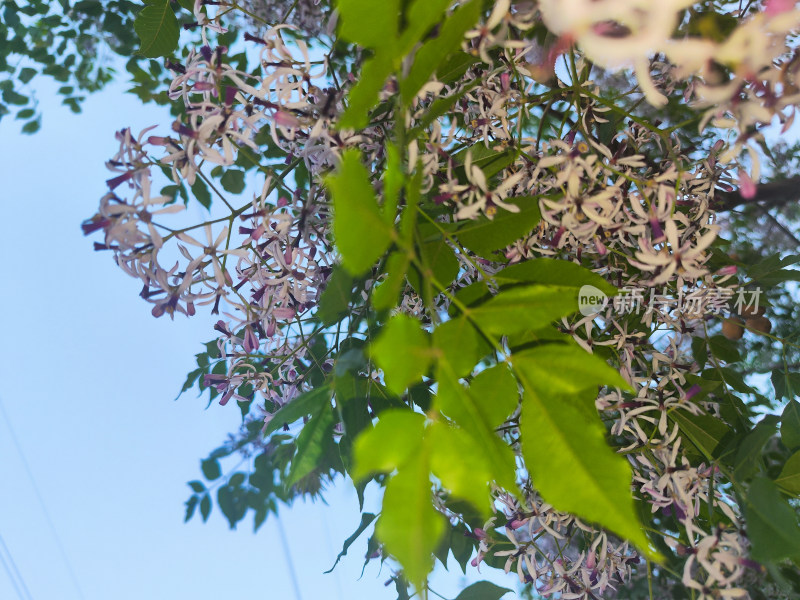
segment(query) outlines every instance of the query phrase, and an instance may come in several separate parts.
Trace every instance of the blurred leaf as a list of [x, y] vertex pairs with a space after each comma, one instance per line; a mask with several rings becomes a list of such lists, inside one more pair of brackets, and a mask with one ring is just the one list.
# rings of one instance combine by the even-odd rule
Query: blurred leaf
[[781, 472], [775, 482], [780, 487], [790, 493], [800, 496], [800, 449], [791, 455], [784, 465]]
[[204, 476], [207, 480], [212, 481], [220, 477], [221, 475], [221, 471], [219, 463], [216, 459], [206, 459], [201, 462], [201, 470]]
[[336, 265], [320, 298], [319, 307], [317, 314], [323, 325], [329, 326], [337, 322], [346, 314], [351, 302], [354, 279], [343, 267]]
[[240, 170], [232, 169], [226, 169], [221, 178], [220, 182], [223, 188], [230, 193], [239, 194], [245, 189], [245, 172]]
[[400, 313], [396, 315], [389, 320], [383, 328], [375, 341], [371, 344], [370, 351], [377, 365], [384, 370], [387, 388], [393, 393], [399, 395], [409, 386], [419, 381], [427, 371], [432, 359], [430, 348], [429, 335], [422, 329], [419, 320]]
[[751, 555], [756, 561], [773, 562], [788, 558], [800, 558], [800, 528], [797, 523], [795, 512], [781, 496], [775, 484], [766, 478], [759, 477], [753, 480], [744, 499], [744, 507], [748, 536], [751, 542]]
[[781, 416], [781, 421], [780, 430], [782, 443], [790, 450], [800, 447], [800, 403], [796, 400], [790, 400], [785, 407]]

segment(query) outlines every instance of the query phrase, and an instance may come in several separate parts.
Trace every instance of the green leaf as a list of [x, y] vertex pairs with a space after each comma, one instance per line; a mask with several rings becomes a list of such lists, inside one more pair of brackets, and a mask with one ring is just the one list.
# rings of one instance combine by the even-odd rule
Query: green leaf
[[[422, 279], [416, 270], [409, 272], [409, 281], [421, 296], [425, 294], [424, 285], [434, 279], [443, 287], [448, 287], [459, 272], [459, 262], [450, 246], [441, 239], [429, 242], [421, 243], [419, 247], [419, 255], [425, 268]], [[431, 231], [433, 227], [422, 227], [419, 229]]]
[[516, 151], [511, 149], [500, 152], [498, 152], [479, 143], [464, 149], [456, 153], [453, 157], [457, 164], [462, 165], [457, 171], [459, 177], [462, 181], [466, 181], [465, 168], [463, 167], [466, 159], [467, 152], [471, 153], [472, 161], [472, 165], [476, 166], [482, 170], [487, 179], [498, 173], [514, 162], [517, 156]]
[[201, 493], [205, 491], [206, 489], [205, 485], [202, 482], [194, 480], [196, 481], [191, 481], [186, 485], [189, 485], [193, 491], [197, 493]]
[[326, 177], [326, 182], [332, 193], [334, 210], [333, 230], [335, 239], [342, 257], [342, 264], [353, 275], [360, 275], [369, 270], [390, 245], [394, 231], [382, 219], [370, 181], [369, 173], [360, 161], [360, 153], [356, 150], [349, 150], [343, 153], [341, 165], [336, 175]]
[[317, 314], [323, 325], [328, 326], [332, 325], [337, 322], [346, 314], [351, 302], [354, 279], [346, 270], [338, 265], [336, 265], [320, 298], [319, 307]]
[[327, 574], [332, 572], [342, 557], [346, 555], [349, 548], [368, 527], [377, 516], [371, 513], [363, 513], [361, 516], [361, 521], [355, 532], [345, 540], [342, 549], [338, 555], [332, 567], [323, 573]]
[[180, 26], [171, 6], [170, 0], [145, 0], [145, 5], [135, 18], [134, 28], [140, 40], [140, 47], [138, 53], [146, 57], [153, 58], [171, 56], [177, 48], [180, 32]]
[[378, 101], [378, 96], [387, 78], [394, 69], [394, 63], [391, 57], [383, 53], [378, 53], [373, 58], [366, 61], [361, 70], [357, 82], [348, 95], [347, 99], [349, 104], [339, 120], [339, 128], [362, 129], [368, 125], [370, 111]]
[[741, 357], [734, 342], [721, 335], [715, 335], [708, 339], [708, 347], [711, 354], [716, 357], [728, 363], [737, 362], [741, 360]]
[[438, 79], [443, 83], [450, 84], [463, 77], [469, 67], [477, 62], [480, 62], [480, 59], [472, 55], [462, 51], [457, 51], [450, 54], [439, 66], [437, 70]]
[[26, 68], [21, 69], [17, 77], [22, 83], [28, 83], [37, 73], [35, 69], [28, 67], [24, 67]]
[[573, 287], [554, 285], [530, 285], [504, 290], [486, 302], [465, 311], [478, 325], [481, 330], [497, 335], [506, 335], [545, 327], [558, 318], [578, 311], [578, 290]]
[[200, 504], [200, 511], [203, 522], [206, 522], [210, 514], [211, 508], [211, 500], [208, 493], [202, 497]]
[[580, 392], [592, 386], [609, 385], [632, 391], [631, 387], [617, 371], [596, 355], [590, 354], [578, 346], [563, 344], [544, 344], [533, 348], [516, 353], [512, 359], [515, 367], [523, 370], [537, 393], [543, 396], [554, 394], [566, 396]]
[[363, 432], [356, 440], [354, 450], [355, 463], [351, 475], [355, 482], [374, 472], [390, 472], [406, 462], [412, 454], [418, 450], [421, 444], [425, 419], [424, 415], [407, 410], [391, 409], [382, 412], [376, 426]]
[[230, 193], [239, 194], [245, 189], [245, 172], [240, 170], [232, 169], [227, 169], [221, 177], [220, 182], [223, 188]]
[[792, 449], [800, 447], [800, 403], [796, 400], [790, 400], [785, 407], [782, 414], [780, 429], [782, 442], [787, 448]]
[[558, 510], [573, 513], [584, 519], [598, 524], [629, 540], [651, 559], [655, 559], [657, 555], [650, 547], [640, 525], [631, 491], [632, 470], [624, 457], [616, 454], [606, 443], [604, 426], [594, 409], [595, 389], [591, 386], [579, 396], [570, 398], [553, 393], [540, 394], [543, 384], [538, 378], [540, 370], [531, 368], [530, 361], [514, 358], [514, 367], [525, 389], [520, 422], [522, 453], [533, 484], [541, 493], [544, 499]]
[[794, 511], [782, 497], [775, 484], [766, 478], [759, 477], [753, 480], [744, 499], [744, 505], [748, 536], [751, 542], [751, 555], [756, 560], [764, 562], [778, 561], [787, 558], [800, 558], [800, 532]]
[[599, 275], [581, 266], [570, 261], [547, 258], [537, 258], [506, 267], [493, 276], [498, 285], [503, 286], [525, 283], [548, 284], [579, 288], [585, 285], [590, 285], [596, 287], [609, 296], [617, 295], [618, 290]]
[[741, 482], [755, 475], [764, 464], [762, 454], [763, 448], [769, 439], [777, 432], [778, 417], [771, 415], [766, 415], [743, 440], [737, 442], [737, 450], [734, 466], [734, 477], [737, 481]]
[[721, 443], [733, 433], [729, 426], [719, 419], [708, 415], [690, 415], [679, 409], [669, 412], [669, 418], [678, 425], [679, 429], [697, 449], [703, 457], [710, 460], [717, 457], [717, 450], [721, 448]]
[[452, 419], [470, 435], [478, 446], [483, 448], [486, 460], [491, 469], [491, 477], [501, 486], [513, 493], [517, 489], [514, 454], [509, 447], [497, 434], [495, 430], [515, 408], [518, 402], [518, 391], [516, 385], [504, 363], [481, 372], [473, 381], [469, 390], [465, 389], [458, 380], [447, 360], [439, 360], [438, 387], [435, 403], [436, 408]]
[[334, 425], [334, 415], [330, 406], [323, 403], [304, 426], [296, 441], [296, 454], [292, 460], [289, 474], [286, 480], [286, 487], [290, 487], [299, 480], [313, 472], [319, 465], [327, 447], [331, 444]]
[[411, 454], [387, 484], [383, 500], [381, 515], [376, 524], [375, 532], [390, 553], [396, 557], [403, 567], [406, 578], [414, 584], [418, 589], [422, 587], [433, 564], [432, 554], [445, 531], [446, 521], [432, 506], [429, 473], [429, 453], [423, 444], [416, 453]]
[[219, 463], [216, 459], [208, 459], [201, 461], [201, 470], [205, 478], [210, 481], [217, 479], [221, 476], [221, 471]]
[[331, 392], [329, 386], [322, 386], [302, 394], [282, 407], [272, 415], [264, 430], [264, 437], [268, 436], [285, 425], [289, 425], [300, 419], [309, 415], [318, 413], [322, 407], [326, 405], [330, 406]]
[[336, 5], [339, 12], [339, 34], [341, 38], [368, 48], [387, 48], [391, 50], [396, 43], [398, 31], [400, 4], [399, 0], [384, 0], [378, 10], [371, 0], [337, 0]]
[[400, 292], [403, 286], [410, 261], [408, 257], [405, 253], [397, 252], [393, 252], [386, 261], [386, 265], [384, 271], [387, 275], [386, 279], [377, 286], [372, 293], [372, 303], [376, 310], [387, 310], [392, 308], [397, 305]]
[[800, 495], [800, 449], [789, 457], [783, 467], [779, 476], [775, 481], [781, 488], [795, 495]]
[[498, 600], [508, 593], [513, 591], [507, 588], [500, 587], [488, 581], [482, 581], [473, 584], [464, 589], [454, 600]]
[[789, 372], [788, 377], [786, 372], [782, 370], [774, 370], [771, 375], [771, 379], [775, 392], [776, 399], [789, 398], [793, 398], [800, 394], [800, 373], [796, 372]]
[[479, 338], [474, 326], [464, 317], [458, 317], [445, 322], [436, 327], [433, 333], [433, 343], [435, 347], [441, 354], [443, 360], [447, 360], [454, 376], [462, 377], [471, 373], [480, 359], [491, 351], [491, 347], [483, 339]]
[[[451, 53], [458, 50], [466, 32], [473, 27], [480, 17], [482, 5], [478, 0], [472, 0], [463, 4], [446, 19], [436, 37], [426, 43], [416, 52], [413, 63], [407, 77], [401, 81], [400, 86], [402, 100], [406, 104], [410, 103], [419, 90], [431, 77], [446, 57]], [[425, 0], [418, 0], [417, 4], [422, 5], [430, 4]]]
[[451, 491], [453, 495], [469, 502], [479, 511], [484, 518], [489, 516], [491, 505], [489, 482], [493, 479], [490, 465], [486, 462], [486, 455], [484, 447], [462, 429], [454, 428], [443, 422], [434, 422], [425, 434], [431, 450], [431, 469], [445, 488]]
[[475, 220], [469, 221], [455, 232], [455, 236], [461, 245], [481, 256], [488, 257], [494, 252], [503, 249], [532, 232], [541, 218], [538, 198], [531, 196], [525, 196], [511, 199], [508, 203], [519, 207], [521, 211], [514, 213], [500, 208], [492, 220], [482, 216]]
[[370, 351], [375, 361], [384, 371], [387, 388], [393, 393], [399, 395], [409, 386], [419, 381], [427, 371], [432, 359], [428, 334], [422, 329], [418, 320], [403, 314], [397, 314], [389, 320], [382, 330], [375, 342], [371, 344]]
[[191, 187], [192, 192], [194, 196], [202, 206], [208, 209], [210, 208], [212, 201], [211, 195], [205, 182], [199, 177], [197, 177]]
[[41, 127], [41, 119], [37, 119], [27, 122], [21, 129], [22, 133], [27, 134], [32, 134], [37, 132]]

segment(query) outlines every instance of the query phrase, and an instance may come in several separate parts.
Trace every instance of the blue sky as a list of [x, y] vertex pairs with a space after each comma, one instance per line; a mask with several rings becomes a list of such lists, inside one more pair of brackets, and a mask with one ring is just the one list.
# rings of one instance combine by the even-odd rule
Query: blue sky
[[[209, 407], [191, 393], [173, 401], [203, 342], [212, 337], [212, 319], [204, 313], [190, 319], [153, 319], [149, 307], [137, 297], [141, 285], [118, 270], [108, 253], [95, 253], [80, 231], [80, 222], [94, 213], [108, 176], [103, 163], [117, 149], [113, 132], [128, 125], [135, 131], [157, 122], [166, 127], [172, 121], [163, 108], [143, 107], [119, 85], [89, 97], [81, 115], [73, 115], [55, 99], [50, 86], [42, 85], [38, 94], [44, 113], [43, 129], [33, 136], [19, 135], [19, 123], [9, 118], [0, 121], [0, 201], [3, 217], [0, 227], [0, 314], [4, 315], [0, 348], [0, 397], [25, 458], [20, 456], [10, 434], [8, 422], [0, 415], [0, 533], [33, 599], [70, 600], [211, 599], [257, 595], [289, 600], [296, 599], [276, 522], [270, 518], [255, 536], [250, 517], [232, 532], [217, 511], [204, 526], [199, 519], [183, 524], [183, 503], [190, 493], [185, 481], [199, 477], [199, 460], [239, 426], [240, 416], [236, 405]], [[346, 485], [338, 485], [324, 503], [297, 504], [282, 515], [302, 598], [394, 599], [393, 587], [383, 587], [391, 572], [372, 565], [358, 582], [367, 536], [358, 541], [334, 573], [323, 575], [359, 521], [356, 496]], [[437, 579], [434, 589], [452, 597], [467, 583], [453, 572]], [[0, 599], [15, 599], [18, 595], [5, 571], [0, 571]], [[47, 510], [82, 593], [78, 591], [47, 521]], [[46, 508], [41, 507], [22, 461], [27, 462]], [[496, 582], [513, 585], [513, 578], [493, 577]], [[0, 556], [10, 559], [0, 544]]]

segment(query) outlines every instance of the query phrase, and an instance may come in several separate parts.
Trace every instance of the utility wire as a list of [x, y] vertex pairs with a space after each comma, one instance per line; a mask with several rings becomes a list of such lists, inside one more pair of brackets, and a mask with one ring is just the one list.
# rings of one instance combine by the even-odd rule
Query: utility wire
[[2, 553], [0, 553], [0, 562], [3, 566], [14, 588], [18, 598], [21, 600], [25, 600], [20, 589], [17, 580], [13, 576], [5, 559]]
[[21, 446], [17, 438], [11, 421], [7, 413], [0, 396], [0, 409], [11, 435], [11, 439], [18, 453], [46, 520], [49, 528], [78, 596], [82, 600], [86, 600], [82, 590], [70, 561], [56, 530], [55, 526], [51, 517], [28, 464]]
[[[17, 586], [18, 581], [27, 600], [33, 600], [32, 596], [21, 574], [18, 569], [11, 553], [1, 534], [0, 536], [0, 544], [8, 556], [11, 567], [16, 577], [16, 581], [9, 571], [9, 570], [2, 552], [0, 552], [0, 559], [2, 559], [4, 567], [9, 576], [14, 584], [15, 590]], [[19, 594], [21, 599], [22, 597], [18, 590], [18, 596]]]
[[285, 558], [294, 590], [296, 600], [302, 600], [302, 598], [295, 569], [293, 560], [291, 555], [287, 537], [280, 517], [276, 515], [276, 519], [283, 548]]

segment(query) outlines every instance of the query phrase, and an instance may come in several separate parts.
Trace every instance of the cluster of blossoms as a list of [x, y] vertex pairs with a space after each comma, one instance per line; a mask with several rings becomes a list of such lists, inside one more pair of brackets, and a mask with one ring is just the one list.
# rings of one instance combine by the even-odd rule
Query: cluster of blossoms
[[[800, 95], [795, 80], [798, 62], [786, 41], [800, 26], [800, 14], [790, 2], [767, 0], [762, 11], [747, 15], [736, 7], [723, 14], [737, 23], [724, 40], [674, 36], [692, 3], [687, 0], [541, 0], [537, 3], [498, 1], [484, 23], [466, 34], [462, 48], [474, 60], [454, 82], [433, 80], [423, 87], [404, 116], [387, 109], [362, 130], [337, 129], [336, 121], [355, 76], [339, 73], [327, 55], [316, 61], [292, 24], [315, 36], [322, 30], [310, 24], [325, 10], [312, 2], [293, 3], [298, 7], [249, 2], [249, 19], [294, 16], [245, 38], [258, 55], [256, 71], [248, 72], [226, 63], [226, 48], [206, 45], [171, 67], [176, 75], [168, 93], [184, 110], [169, 136], [119, 132], [120, 150], [108, 164], [114, 175], [97, 214], [83, 225], [86, 232], [103, 231], [104, 239], [96, 248], [112, 250], [119, 267], [143, 282], [142, 295], [157, 316], [178, 312], [191, 316], [201, 304], [224, 316], [215, 327], [227, 372], [206, 376], [206, 384], [220, 392], [222, 402], [257, 399], [268, 416], [311, 386], [303, 374], [313, 365], [330, 372], [334, 360], [310, 354], [306, 331], [336, 262], [331, 240], [330, 205], [322, 182], [347, 148], [358, 148], [371, 166], [385, 163], [387, 137], [397, 119], [422, 129], [421, 139], [408, 147], [410, 165], [421, 165], [422, 190], [445, 208], [443, 223], [490, 217], [538, 202], [542, 218], [537, 228], [505, 249], [506, 264], [461, 252], [453, 292], [477, 280], [488, 281], [507, 265], [546, 255], [590, 265], [615, 286], [661, 287], [701, 293], [736, 285], [734, 269], [710, 269], [711, 246], [720, 231], [714, 193], [740, 185], [744, 195], [758, 178], [735, 162], [760, 128], [776, 117], [789, 126]], [[609, 308], [601, 314], [564, 319], [561, 327], [588, 351], [611, 350], [615, 366], [637, 392], [604, 391], [595, 404], [634, 470], [633, 486], [654, 514], [673, 519], [680, 531], [664, 532], [665, 542], [687, 558], [677, 578], [704, 598], [739, 598], [748, 594], [740, 584], [751, 566], [742, 518], [713, 465], [692, 465], [673, 414], [719, 414], [719, 405], [693, 382], [701, 368], [690, 354], [691, 338], [707, 336], [704, 316], [665, 312], [619, 317]], [[610, 595], [643, 569], [633, 548], [541, 501], [533, 482], [524, 504], [498, 489], [495, 518], [473, 534], [481, 541], [476, 567], [487, 554], [505, 558], [505, 566], [547, 598], [596, 598]], [[229, 213], [204, 223], [176, 228], [162, 220], [183, 208], [172, 195], [155, 195], [153, 177], [166, 171], [177, 185], [212, 184], [210, 165], [229, 168], [255, 156], [260, 192], [240, 208], [219, 194]], [[687, 142], [679, 124], [661, 126], [636, 115], [633, 106], [639, 96], [658, 108], [670, 97], [707, 111], [696, 120], [714, 128], [699, 147]], [[610, 77], [602, 68], [633, 67], [639, 88], [609, 96], [590, 76]], [[427, 310], [419, 295], [408, 285], [397, 310], [420, 316]], [[480, 156], [513, 151], [513, 158], [492, 174], [481, 167]], [[452, 112], [423, 123], [434, 100], [454, 97]], [[719, 511], [725, 520], [709, 531], [697, 522], [703, 506]], [[546, 47], [524, 33], [542, 24], [558, 38]], [[197, 2], [198, 23], [215, 32], [223, 27]], [[264, 165], [261, 152], [270, 143], [286, 162]], [[305, 186], [287, 176], [300, 166], [309, 176]], [[397, 91], [391, 80], [380, 94], [388, 102]], [[444, 313], [450, 300], [444, 293], [433, 300]], [[367, 278], [365, 294], [377, 280]], [[222, 15], [226, 2], [214, 3]]]

